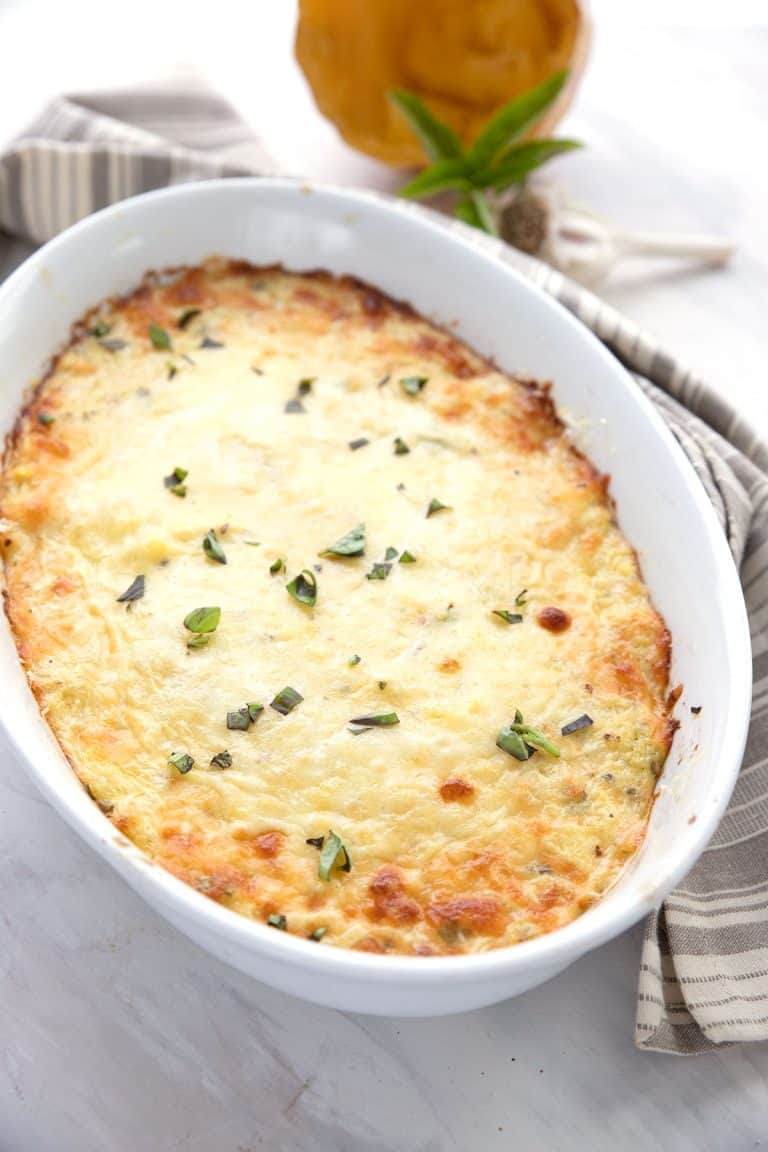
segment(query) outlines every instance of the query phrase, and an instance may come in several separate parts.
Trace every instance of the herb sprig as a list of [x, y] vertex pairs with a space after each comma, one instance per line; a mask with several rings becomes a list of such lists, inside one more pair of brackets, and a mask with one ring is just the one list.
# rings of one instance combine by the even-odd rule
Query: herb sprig
[[560, 751], [539, 729], [525, 723], [522, 713], [517, 709], [513, 722], [501, 729], [498, 733], [496, 743], [499, 748], [521, 761], [527, 761], [535, 750], [541, 750], [556, 758], [560, 757]]
[[510, 101], [490, 119], [470, 146], [465, 149], [451, 127], [438, 119], [415, 93], [400, 89], [391, 90], [388, 97], [404, 116], [419, 139], [430, 164], [399, 191], [401, 196], [417, 199], [431, 196], [447, 190], [458, 194], [454, 214], [470, 226], [497, 235], [492, 202], [494, 194], [523, 181], [534, 170], [558, 155], [580, 148], [581, 142], [571, 139], [523, 139], [560, 95], [568, 79], [568, 71], [559, 71], [540, 84]]

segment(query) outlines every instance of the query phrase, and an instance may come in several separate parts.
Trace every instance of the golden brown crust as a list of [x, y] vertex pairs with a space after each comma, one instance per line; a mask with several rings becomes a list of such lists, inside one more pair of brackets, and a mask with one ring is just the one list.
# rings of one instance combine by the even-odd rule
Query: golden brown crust
[[[74, 770], [117, 827], [171, 873], [217, 901], [256, 919], [286, 913], [289, 931], [364, 950], [429, 955], [483, 950], [557, 928], [598, 900], [642, 840], [656, 781], [674, 732], [669, 689], [670, 637], [641, 584], [636, 558], [617, 530], [607, 481], [569, 441], [547, 386], [506, 376], [450, 333], [425, 323], [410, 307], [350, 278], [217, 261], [148, 275], [137, 290], [90, 311], [31, 394], [6, 444], [0, 499], [5, 608], [33, 690]], [[275, 557], [288, 554], [289, 576], [312, 564], [320, 549], [364, 518], [370, 535], [365, 559], [320, 561], [318, 607], [311, 613], [285, 596], [285, 575], [269, 572]], [[558, 762], [539, 752], [523, 765], [495, 746], [495, 735], [519, 707], [562, 748]], [[287, 718], [267, 710], [250, 731], [227, 731], [223, 716], [246, 699], [268, 700], [287, 683], [301, 690], [305, 701]], [[206, 650], [186, 652], [181, 619], [196, 604], [221, 601], [222, 625]], [[330, 826], [344, 834], [352, 869], [321, 880], [315, 839]], [[412, 550], [418, 560], [371, 582], [365, 574], [391, 544]], [[397, 711], [399, 726], [347, 736], [350, 716]], [[285, 416], [283, 406], [303, 377], [314, 377], [302, 416]], [[129, 610], [115, 601], [138, 572], [146, 573], [147, 594]], [[162, 480], [178, 464], [190, 469], [187, 497], [176, 499]], [[506, 625], [491, 616], [523, 590], [522, 624]], [[213, 564], [199, 545], [214, 524], [229, 562]], [[197, 763], [187, 776], [168, 769], [168, 755], [189, 747]], [[561, 739], [558, 727], [588, 709], [592, 728]], [[399, 381], [417, 373], [430, 381], [422, 396], [407, 395]], [[111, 351], [92, 333], [106, 323], [126, 346]], [[170, 349], [150, 343], [150, 324], [170, 334]], [[208, 765], [227, 746], [234, 760], [231, 770]], [[424, 509], [437, 496], [449, 509], [428, 519]], [[347, 445], [362, 432], [368, 446], [353, 454]], [[407, 456], [392, 451], [396, 435], [407, 442]]]

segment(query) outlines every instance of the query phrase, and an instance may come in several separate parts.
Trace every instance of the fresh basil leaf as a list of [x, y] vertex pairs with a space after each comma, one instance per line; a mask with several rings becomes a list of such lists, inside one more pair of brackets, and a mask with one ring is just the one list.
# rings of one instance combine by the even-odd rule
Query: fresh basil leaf
[[555, 73], [537, 86], [523, 93], [508, 103], [489, 120], [468, 151], [467, 159], [473, 171], [480, 172], [502, 156], [543, 114], [556, 101], [568, 78], [568, 72], [564, 70]]
[[414, 397], [420, 394], [428, 382], [428, 377], [414, 375], [400, 379], [400, 384], [404, 392], [409, 396]]
[[494, 216], [484, 192], [475, 189], [470, 195], [481, 229], [490, 235], [495, 236], [499, 235], [498, 230]]
[[208, 558], [221, 564], [227, 564], [226, 556], [222, 548], [215, 530], [211, 529], [205, 535], [202, 542], [202, 549]]
[[145, 576], [142, 574], [136, 576], [132, 583], [120, 596], [116, 598], [116, 602], [121, 603], [130, 603], [141, 599], [145, 593]]
[[403, 89], [392, 89], [387, 94], [388, 98], [406, 118], [419, 139], [429, 160], [435, 161], [446, 158], [458, 158], [463, 154], [459, 139], [450, 127], [437, 119], [420, 98], [413, 93]]
[[197, 308], [190, 308], [183, 311], [177, 321], [177, 327], [183, 331], [193, 319], [201, 314], [201, 309]]
[[559, 749], [538, 729], [523, 722], [522, 715], [518, 709], [515, 714], [515, 721], [508, 726], [507, 730], [517, 734], [524, 740], [525, 744], [541, 750], [556, 758], [560, 756]]
[[171, 340], [167, 331], [155, 324], [149, 325], [149, 337], [151, 342], [156, 349], [171, 350]]
[[505, 609], [497, 609], [492, 610], [492, 614], [503, 620], [508, 624], [518, 624], [523, 622], [523, 615], [518, 613], [513, 613]]
[[320, 854], [318, 869], [319, 878], [327, 882], [330, 881], [331, 875], [336, 867], [345, 872], [349, 872], [351, 868], [351, 859], [347, 849], [338, 835], [330, 829]]
[[393, 726], [399, 724], [399, 717], [395, 712], [375, 714], [354, 718], [349, 721], [350, 724], [363, 728], [368, 727], [380, 727]]
[[300, 693], [291, 687], [286, 687], [277, 694], [272, 701], [270, 706], [281, 714], [286, 715], [290, 713], [304, 698]]
[[478, 182], [484, 187], [500, 191], [516, 183], [522, 182], [528, 174], [556, 156], [582, 148], [582, 144], [576, 140], [566, 139], [553, 139], [526, 142], [515, 147], [505, 155], [499, 163], [478, 177]]
[[231, 767], [233, 762], [231, 754], [226, 750], [216, 754], [211, 758], [210, 765], [211, 767], [215, 767], [223, 770]]
[[330, 546], [318, 554], [325, 557], [353, 557], [363, 555], [365, 550], [365, 525], [361, 523], [351, 530]]
[[317, 599], [317, 584], [315, 576], [312, 571], [305, 569], [286, 585], [286, 591], [295, 599], [306, 606], [314, 607]]
[[195, 762], [191, 755], [187, 753], [174, 753], [169, 758], [169, 764], [178, 770], [180, 774], [185, 774], [191, 770]]
[[472, 185], [467, 175], [466, 164], [462, 158], [447, 158], [435, 162], [398, 190], [398, 195], [407, 198], [418, 198], [437, 194], [446, 190], [454, 190], [467, 191]]
[[220, 607], [200, 607], [190, 612], [184, 619], [184, 627], [193, 633], [202, 634], [215, 632], [220, 621], [221, 613]]

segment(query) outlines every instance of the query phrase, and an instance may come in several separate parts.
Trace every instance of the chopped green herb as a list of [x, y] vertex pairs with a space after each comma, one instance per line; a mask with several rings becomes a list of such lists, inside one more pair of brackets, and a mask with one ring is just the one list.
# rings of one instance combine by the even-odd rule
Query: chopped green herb
[[327, 931], [326, 927], [317, 927], [313, 932], [309, 934], [308, 939], [312, 941], [319, 942], [323, 938]]
[[305, 413], [306, 409], [300, 399], [292, 398], [285, 403], [284, 411], [289, 414]]
[[222, 769], [227, 769], [231, 767], [233, 762], [231, 754], [226, 750], [225, 750], [213, 756], [210, 762], [210, 766]]
[[226, 726], [228, 730], [241, 730], [246, 731], [250, 728], [251, 722], [247, 707], [234, 711], [227, 712], [226, 717]]
[[370, 570], [366, 575], [367, 580], [386, 580], [392, 568], [392, 564], [388, 562], [375, 562]]
[[365, 733], [372, 731], [373, 729], [369, 727], [361, 726], [356, 727], [352, 726], [346, 728], [348, 732], [354, 736], [358, 736]]
[[55, 418], [52, 414], [45, 412], [39, 412], [37, 418], [39, 423], [44, 426], [49, 426], [55, 423]]
[[125, 340], [114, 338], [104, 339], [99, 340], [100, 346], [106, 350], [114, 353], [128, 347], [128, 344]]
[[215, 632], [220, 621], [221, 613], [220, 607], [213, 607], [200, 607], [190, 612], [184, 619], [183, 623], [185, 628], [194, 633], [205, 634]]
[[243, 543], [248, 546], [255, 547], [260, 546], [260, 542], [253, 540], [243, 540]]
[[349, 721], [350, 724], [360, 727], [381, 727], [397, 725], [399, 722], [399, 718], [395, 712], [370, 715], [354, 718]]
[[100, 320], [88, 330], [89, 335], [98, 338], [102, 338], [108, 335], [111, 326], [103, 320]]
[[525, 761], [530, 757], [530, 752], [525, 742], [519, 734], [509, 727], [505, 727], [500, 730], [497, 736], [496, 743], [499, 748], [521, 761]]
[[365, 437], [360, 437], [350, 441], [348, 443], [350, 450], [355, 451], [364, 447], [370, 444], [370, 440]]
[[588, 714], [583, 714], [573, 721], [568, 723], [561, 728], [561, 736], [567, 736], [590, 726], [594, 723]]
[[176, 365], [169, 361], [166, 366], [167, 370], [167, 379], [172, 380], [179, 370]]
[[533, 749], [539, 749], [554, 757], [559, 757], [560, 753], [556, 746], [549, 741], [540, 730], [524, 723], [521, 711], [516, 710], [514, 722], [501, 729], [497, 737], [497, 746], [519, 760], [527, 760], [530, 756]]
[[170, 765], [177, 769], [182, 774], [186, 774], [193, 767], [195, 762], [192, 756], [187, 753], [174, 753], [169, 758]]
[[316, 837], [311, 837], [306, 839], [305, 842], [308, 846], [314, 847], [318, 849], [322, 849], [325, 840], [325, 836], [320, 836]]
[[251, 723], [255, 723], [264, 710], [264, 706], [261, 703], [251, 702], [246, 704], [246, 706]]
[[178, 484], [170, 488], [170, 493], [180, 498], [185, 498], [187, 494], [187, 486], [184, 484]]
[[298, 385], [297, 394], [299, 397], [303, 397], [309, 394], [312, 390], [312, 386], [318, 378], [314, 377], [312, 378], [304, 378], [300, 380]]
[[306, 606], [314, 607], [317, 599], [317, 584], [315, 576], [310, 570], [305, 569], [286, 585], [286, 591], [295, 599]]
[[336, 867], [346, 872], [351, 871], [351, 859], [348, 852], [341, 839], [337, 834], [330, 830], [320, 853], [318, 872], [320, 879], [329, 882], [332, 873]]
[[516, 597], [514, 602], [516, 606], [524, 606], [527, 602], [526, 596], [528, 589], [523, 589]]
[[411, 450], [407, 444], [399, 435], [394, 441], [394, 455], [400, 455], [409, 454]]
[[202, 349], [220, 349], [226, 346], [223, 343], [212, 338], [207, 335], [206, 334], [198, 347]]
[[171, 350], [171, 340], [167, 331], [155, 324], [149, 325], [149, 337], [151, 342], [156, 349]]
[[119, 603], [130, 603], [141, 599], [145, 593], [145, 576], [142, 574], [136, 576], [131, 584], [115, 601]]
[[285, 915], [281, 914], [270, 914], [267, 919], [267, 924], [272, 927], [282, 931], [287, 931], [287, 919]]
[[171, 474], [165, 477], [163, 481], [165, 487], [172, 490], [180, 485], [182, 481], [184, 481], [188, 475], [188, 470], [180, 467], [175, 467]]
[[210, 637], [206, 634], [196, 634], [193, 638], [187, 641], [187, 648], [192, 649], [202, 648], [208, 645]]
[[413, 397], [419, 395], [424, 388], [428, 381], [428, 377], [418, 376], [411, 376], [400, 379], [400, 383], [403, 390], [406, 394]]
[[300, 693], [291, 687], [286, 687], [277, 694], [272, 701], [270, 706], [281, 714], [286, 715], [290, 713], [304, 698]]
[[358, 665], [361, 661], [361, 657], [355, 653], [348, 661], [348, 665], [351, 667]]
[[508, 624], [515, 624], [522, 623], [523, 619], [522, 614], [514, 613], [505, 609], [496, 609], [491, 611], [493, 615], [497, 616]]
[[387, 686], [387, 681], [385, 680], [379, 680], [378, 683], [378, 688], [383, 691]]
[[364, 554], [365, 548], [365, 525], [361, 523], [351, 530], [330, 546], [318, 554], [325, 557], [339, 556], [344, 557], [360, 556]]
[[285, 560], [279, 556], [270, 566], [269, 571], [271, 575], [277, 574], [285, 569]]
[[398, 555], [398, 549], [391, 546], [388, 546], [385, 552], [385, 561], [391, 561], [395, 559]]
[[414, 563], [418, 560], [412, 553], [405, 549], [401, 554], [398, 562], [401, 564], [409, 564]]
[[429, 518], [435, 514], [443, 510], [450, 510], [450, 506], [443, 504], [440, 500], [433, 498], [430, 502], [426, 514], [426, 518]]
[[190, 308], [183, 311], [177, 321], [177, 327], [182, 330], [186, 328], [191, 321], [197, 316], [201, 314], [201, 309], [197, 308]]
[[216, 531], [212, 529], [207, 532], [202, 541], [202, 549], [208, 558], [221, 564], [226, 564], [227, 560], [218, 538]]

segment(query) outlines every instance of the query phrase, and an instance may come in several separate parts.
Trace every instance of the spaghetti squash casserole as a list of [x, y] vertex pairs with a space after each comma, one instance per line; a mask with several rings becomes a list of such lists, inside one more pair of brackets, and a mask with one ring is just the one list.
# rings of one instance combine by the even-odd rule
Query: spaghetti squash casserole
[[353, 279], [212, 259], [197, 267], [150, 274], [137, 290], [86, 315], [29, 400], [6, 447], [0, 492], [6, 609], [24, 667], [45, 718], [88, 793], [117, 828], [173, 875], [232, 910], [318, 945], [415, 955], [474, 953], [523, 941], [567, 924], [599, 899], [643, 841], [656, 784], [672, 737], [668, 631], [649, 598], [632, 549], [618, 528], [605, 479], [573, 445], [546, 387], [510, 376], [408, 307]]

